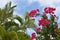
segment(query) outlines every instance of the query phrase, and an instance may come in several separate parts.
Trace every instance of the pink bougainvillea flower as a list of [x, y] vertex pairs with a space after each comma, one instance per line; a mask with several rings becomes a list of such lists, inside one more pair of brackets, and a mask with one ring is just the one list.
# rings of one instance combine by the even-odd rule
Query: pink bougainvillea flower
[[32, 33], [32, 38], [36, 38], [36, 33]]
[[44, 12], [48, 14], [48, 13], [52, 14], [50, 13], [54, 14], [54, 12], [56, 9], [57, 8], [47, 7], [44, 9]]
[[39, 21], [38, 25], [41, 26], [39, 25], [45, 26], [51, 23], [50, 22], [50, 21], [44, 18], [41, 18]]
[[35, 10], [30, 11], [29, 15], [28, 13], [29, 17], [35, 17], [35, 16], [39, 11], [39, 9]]
[[32, 36], [31, 34], [30, 40], [34, 40], [32, 39], [36, 38], [36, 33], [32, 33]]
[[39, 32], [41, 29], [42, 28], [36, 28], [36, 32]]

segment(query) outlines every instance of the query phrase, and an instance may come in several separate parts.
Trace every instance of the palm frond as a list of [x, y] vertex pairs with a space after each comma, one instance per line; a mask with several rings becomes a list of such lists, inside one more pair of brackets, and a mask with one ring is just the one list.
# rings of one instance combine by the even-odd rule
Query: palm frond
[[18, 20], [21, 24], [22, 26], [24, 22], [24, 20], [19, 16], [15, 16], [14, 19]]

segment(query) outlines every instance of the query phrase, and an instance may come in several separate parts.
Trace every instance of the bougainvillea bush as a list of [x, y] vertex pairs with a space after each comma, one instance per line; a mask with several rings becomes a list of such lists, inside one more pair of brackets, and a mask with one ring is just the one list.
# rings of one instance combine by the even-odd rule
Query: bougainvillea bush
[[[32, 17], [33, 18], [37, 16], [40, 16], [41, 18], [38, 20], [38, 25], [43, 27], [42, 28], [37, 28], [35, 29], [36, 33], [32, 33], [32, 35], [31, 37], [30, 40], [33, 40], [36, 39], [36, 40], [60, 40], [60, 29], [58, 27], [57, 19], [59, 18], [55, 15], [54, 11], [55, 12], [56, 8], [53, 8], [53, 7], [46, 7], [46, 8], [44, 8], [44, 12], [41, 14], [39, 13], [40, 11], [38, 8], [37, 10], [33, 10], [29, 13], [29, 17]], [[50, 15], [48, 16], [48, 15]], [[36, 34], [37, 33], [37, 35]], [[49, 17], [50, 16], [50, 17]]]
[[[30, 12], [26, 12], [25, 16], [24, 17], [24, 18], [21, 17], [17, 15], [13, 15], [14, 9], [16, 6], [11, 6], [11, 2], [7, 4], [6, 4], [4, 8], [0, 8], [0, 40], [60, 40], [60, 28], [58, 28], [58, 24], [57, 21], [58, 17], [56, 16], [54, 12], [55, 12], [56, 8], [50, 7], [48, 7], [44, 8], [44, 10], [41, 15], [40, 12], [42, 12], [38, 9], [32, 10]], [[33, 28], [31, 29], [35, 30], [36, 33], [32, 33], [30, 37], [26, 32], [27, 27], [28, 28]], [[35, 21], [36, 19], [35, 18], [39, 16], [40, 18], [38, 21], [38, 25], [36, 25]], [[16, 20], [20, 23], [19, 24], [15, 22]], [[42, 25], [42, 28], [39, 28], [41, 27]], [[39, 25], [40, 27], [38, 27]], [[48, 15], [49, 15], [49, 16], [48, 17]]]

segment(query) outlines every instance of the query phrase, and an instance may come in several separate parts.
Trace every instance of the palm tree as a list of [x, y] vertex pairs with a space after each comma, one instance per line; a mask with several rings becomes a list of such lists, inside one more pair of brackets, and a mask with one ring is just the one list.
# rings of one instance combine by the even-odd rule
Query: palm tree
[[2, 10], [0, 7], [0, 25], [1, 25], [6, 21], [8, 20], [6, 19], [13, 16], [14, 7], [15, 9], [16, 5], [11, 7], [11, 2], [7, 4], [6, 4], [4, 8]]
[[[23, 29], [21, 30], [26, 29], [24, 27], [25, 23], [22, 21], [24, 21], [21, 17], [17, 16], [15, 16], [13, 15], [14, 7], [15, 9], [16, 5], [15, 6], [11, 6], [11, 2], [7, 4], [6, 4], [4, 8], [2, 10], [0, 7], [0, 39], [3, 40], [25, 40], [23, 39], [28, 40], [29, 40], [29, 36], [26, 34], [24, 33], [26, 32], [18, 32], [18, 30]], [[16, 19], [22, 24], [20, 25], [15, 22], [14, 23], [14, 19]], [[11, 21], [8, 20], [9, 18], [10, 20]], [[23, 26], [23, 27], [22, 28], [22, 26]]]

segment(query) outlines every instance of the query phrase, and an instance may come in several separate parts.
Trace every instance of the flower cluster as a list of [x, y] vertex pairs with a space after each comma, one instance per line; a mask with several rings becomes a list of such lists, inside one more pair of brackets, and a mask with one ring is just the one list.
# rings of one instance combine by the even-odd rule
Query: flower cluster
[[32, 35], [30, 39], [30, 40], [34, 40], [32, 39], [36, 38], [36, 33], [32, 33]]
[[[35, 39], [36, 37], [36, 33], [32, 33], [32, 35], [30, 39], [31, 40]], [[36, 28], [36, 32], [39, 32], [41, 29], [42, 28]]]
[[[43, 15], [41, 15], [42, 16], [42, 18], [40, 18], [40, 20], [38, 21], [38, 24], [40, 26], [46, 27], [48, 25], [51, 24], [51, 20], [48, 19], [48, 18], [45, 18], [46, 14], [50, 14], [53, 15], [53, 17], [56, 17], [56, 15], [54, 14], [54, 11], [57, 9], [51, 7], [46, 7], [46, 8], [44, 8], [44, 12], [43, 12]], [[29, 17], [36, 17], [36, 15], [39, 15], [38, 11], [39, 12], [39, 9], [34, 10], [30, 11], [30, 13], [28, 14], [29, 15]], [[36, 33], [32, 33], [32, 37], [30, 38], [30, 40], [33, 40], [34, 38], [36, 38]], [[36, 32], [38, 32], [39, 33], [40, 30], [43, 30], [41, 28], [36, 28]], [[43, 17], [44, 16], [44, 17]]]
[[54, 11], [57, 9], [52, 7], [47, 7], [45, 8], [44, 9], [44, 13], [48, 14], [52, 14], [55, 18], [56, 16], [56, 14], [55, 16]]
[[41, 26], [39, 25], [45, 26], [51, 23], [50, 22], [50, 21], [44, 18], [41, 18], [41, 21], [40, 19], [38, 25]]
[[39, 11], [39, 9], [34, 10], [30, 11], [29, 15], [28, 13], [29, 17], [35, 17]]
[[48, 14], [48, 13], [51, 14], [51, 13], [54, 14], [54, 11], [57, 9], [50, 7], [46, 7], [44, 10], [44, 12]]

